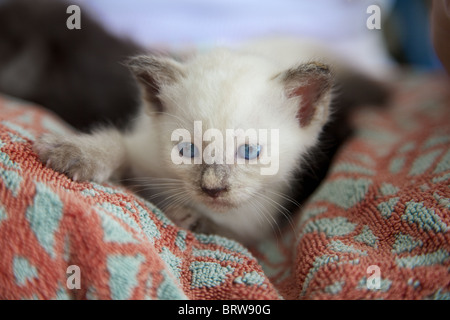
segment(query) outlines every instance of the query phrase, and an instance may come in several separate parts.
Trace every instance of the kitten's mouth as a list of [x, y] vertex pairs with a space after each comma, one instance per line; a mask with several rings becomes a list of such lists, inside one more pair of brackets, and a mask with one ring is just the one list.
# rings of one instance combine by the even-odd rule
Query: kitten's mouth
[[215, 191], [207, 190], [202, 190], [200, 193], [201, 201], [208, 207], [218, 212], [225, 212], [238, 207], [246, 200], [242, 198], [242, 193], [231, 192], [229, 189], [225, 189], [223, 190], [213, 190]]
[[221, 212], [227, 211], [233, 208], [237, 207], [237, 205], [233, 202], [226, 196], [222, 195], [217, 197], [211, 197], [207, 195], [203, 195], [202, 198], [202, 202], [207, 206], [216, 211]]

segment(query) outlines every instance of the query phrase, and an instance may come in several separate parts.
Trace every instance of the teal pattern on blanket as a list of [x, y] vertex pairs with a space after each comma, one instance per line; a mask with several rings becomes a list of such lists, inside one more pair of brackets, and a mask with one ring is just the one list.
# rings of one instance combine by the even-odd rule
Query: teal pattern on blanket
[[41, 183], [35, 182], [36, 192], [33, 204], [27, 208], [26, 217], [28, 219], [31, 228], [41, 245], [51, 257], [57, 256], [53, 249], [55, 242], [55, 234], [58, 230], [60, 221], [63, 214], [63, 204], [60, 198], [47, 186]]
[[192, 274], [192, 278], [191, 285], [194, 288], [208, 287], [209, 288], [213, 287], [218, 286], [224, 282], [228, 275], [233, 272], [233, 268], [229, 266], [222, 267], [220, 264], [212, 262], [194, 261], [190, 266], [190, 270]]
[[327, 201], [343, 208], [344, 209], [348, 209], [352, 207], [361, 201], [365, 196], [372, 182], [371, 180], [365, 178], [355, 179], [342, 178], [334, 180], [322, 185], [316, 192], [316, 194], [312, 197], [311, 201]]
[[137, 276], [141, 265], [146, 259], [139, 254], [135, 256], [119, 255], [108, 256], [107, 261], [107, 268], [110, 275], [110, 286], [112, 299], [123, 300], [132, 298], [133, 289], [138, 285]]
[[447, 225], [443, 222], [439, 216], [435, 214], [434, 210], [426, 207], [422, 202], [418, 203], [413, 201], [406, 202], [406, 208], [402, 219], [407, 221], [410, 223], [415, 223], [421, 228], [427, 231], [432, 230], [436, 232], [444, 232], [448, 231]]
[[38, 278], [38, 273], [36, 267], [32, 265], [29, 261], [29, 260], [24, 257], [16, 256], [13, 260], [13, 270], [16, 281], [19, 286], [23, 286], [28, 282], [26, 281], [31, 281]]
[[8, 189], [12, 192], [13, 196], [17, 197], [22, 180], [22, 176], [17, 172], [12, 170], [7, 170], [0, 167], [0, 180], [2, 180], [6, 187]]
[[135, 239], [131, 233], [126, 230], [121, 224], [108, 214], [102, 210], [98, 208], [97, 212], [101, 219], [103, 229], [104, 237], [104, 241], [108, 242], [125, 243], [138, 243], [138, 240]]

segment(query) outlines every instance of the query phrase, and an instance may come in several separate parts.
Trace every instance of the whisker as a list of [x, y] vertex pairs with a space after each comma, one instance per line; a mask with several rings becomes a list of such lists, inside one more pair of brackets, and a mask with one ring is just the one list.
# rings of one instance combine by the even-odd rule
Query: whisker
[[180, 185], [135, 185], [130, 187], [134, 192], [139, 193], [143, 193], [148, 192], [152, 193], [151, 195], [146, 197], [147, 198], [152, 196], [155, 195], [152, 191], [152, 190], [157, 191], [166, 190], [166, 192], [179, 189]]
[[301, 207], [303, 205], [297, 201], [293, 198], [283, 193], [272, 191], [274, 190], [267, 190], [269, 189], [265, 190], [265, 191], [281, 197], [285, 200], [293, 204], [297, 207]]
[[151, 181], [172, 181], [183, 182], [183, 180], [174, 178], [168, 178], [156, 177], [146, 176], [144, 177], [131, 177], [118, 180], [121, 181], [146, 181], [144, 182]]
[[[267, 222], [270, 225], [271, 229], [277, 240], [277, 244], [278, 246], [279, 239], [278, 234], [282, 235], [281, 234], [281, 231], [276, 220], [273, 217], [268, 211], [268, 210], [259, 200], [258, 202], [258, 198], [251, 198], [250, 204], [251, 203], [258, 206], [256, 208], [258, 212], [260, 212], [262, 216]], [[275, 230], [274, 223], [277, 228]]]
[[[251, 199], [250, 199], [249, 203], [258, 213], [262, 214], [260, 207], [259, 208], [255, 202], [258, 202], [253, 198]], [[264, 221], [263, 216], [257, 215], [258, 221], [259, 222], [262, 227], [264, 223]]]
[[169, 197], [159, 204], [159, 206], [163, 212], [167, 210], [168, 208], [173, 207], [182, 207], [187, 203], [189, 203], [190, 199], [190, 194], [186, 191], [182, 191]]
[[158, 205], [163, 206], [166, 202], [171, 200], [171, 199], [175, 197], [180, 196], [187, 193], [187, 191], [185, 190], [183, 190], [172, 194], [166, 198]]
[[191, 200], [190, 194], [188, 194], [187, 192], [184, 194], [177, 195], [173, 201], [164, 205], [163, 210], [166, 210], [171, 207], [183, 207], [187, 205]]
[[155, 201], [153, 201], [157, 203], [158, 201], [157, 199], [162, 197], [165, 196], [171, 196], [175, 193], [173, 193], [173, 189], [169, 189], [171, 190], [167, 190], [159, 192], [155, 194], [150, 195], [147, 197], [145, 198], [150, 201], [156, 200]]
[[[268, 205], [270, 205], [280, 213], [281, 213], [283, 217], [287, 220], [292, 231], [295, 236], [295, 227], [291, 216], [291, 212], [285, 207], [273, 199], [263, 194], [259, 193], [255, 195], [264, 200], [269, 201]], [[281, 236], [282, 234], [281, 229], [279, 227], [280, 233]]]
[[151, 114], [161, 114], [173, 117], [174, 119], [175, 117], [176, 122], [181, 128], [188, 129], [189, 126], [186, 126], [187, 122], [186, 119], [184, 119], [180, 117], [170, 113], [161, 111], [154, 111], [156, 112], [151, 112]]
[[[276, 201], [270, 198], [271, 197], [264, 196], [269, 199], [274, 203], [282, 208], [284, 212], [283, 215], [288, 221], [290, 225], [294, 235], [296, 235], [295, 229], [294, 220], [292, 216], [292, 211], [288, 209]], [[298, 208], [302, 208], [304, 206], [291, 197], [285, 194], [271, 190], [265, 190], [268, 191], [268, 192], [281, 197], [283, 199], [295, 205], [295, 210], [298, 210]]]

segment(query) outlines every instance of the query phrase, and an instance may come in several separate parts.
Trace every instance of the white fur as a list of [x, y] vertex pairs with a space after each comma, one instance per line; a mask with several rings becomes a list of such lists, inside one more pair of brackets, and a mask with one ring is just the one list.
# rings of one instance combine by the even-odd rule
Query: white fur
[[[162, 83], [158, 95], [164, 106], [164, 113], [157, 112], [146, 104], [131, 130], [122, 136], [123, 146], [117, 150], [106, 150], [102, 142], [89, 138], [89, 148], [94, 144], [104, 158], [90, 159], [89, 163], [105, 162], [105, 155], [123, 151], [125, 156], [115, 158], [122, 159], [134, 177], [163, 178], [176, 179], [176, 187], [168, 193], [175, 201], [177, 192], [184, 195], [181, 209], [176, 206], [166, 208], [166, 213], [183, 227], [190, 227], [206, 218], [207, 222], [199, 231], [212, 232], [232, 237], [248, 245], [270, 235], [271, 228], [276, 232], [278, 216], [283, 214], [283, 206], [294, 172], [301, 167], [302, 158], [310, 147], [316, 144], [320, 132], [328, 116], [329, 96], [323, 99], [317, 109], [314, 119], [307, 127], [301, 128], [296, 117], [300, 98], [288, 98], [280, 75], [287, 68], [311, 59], [303, 57], [303, 61], [292, 58], [297, 55], [292, 52], [282, 60], [277, 60], [273, 52], [264, 55], [262, 46], [255, 46], [254, 52], [248, 48], [240, 52], [223, 49], [216, 49], [196, 56], [177, 66], [181, 75], [175, 81]], [[216, 199], [207, 196], [201, 190], [201, 165], [175, 165], [170, 158], [174, 143], [170, 140], [171, 134], [176, 128], [187, 128], [194, 137], [193, 123], [202, 120], [203, 132], [210, 128], [220, 129], [225, 134], [225, 129], [280, 129], [279, 169], [276, 175], [260, 175], [260, 165], [229, 165], [226, 172], [228, 190], [226, 194]], [[204, 177], [207, 186], [218, 184], [220, 177], [208, 174]], [[86, 143], [73, 140], [77, 148], [83, 149]], [[66, 170], [71, 177], [80, 174]], [[191, 141], [198, 145], [202, 141]], [[43, 160], [52, 159], [46, 155]], [[100, 177], [94, 174], [90, 179]], [[277, 52], [284, 51], [278, 47]], [[59, 164], [56, 169], [63, 167]]]

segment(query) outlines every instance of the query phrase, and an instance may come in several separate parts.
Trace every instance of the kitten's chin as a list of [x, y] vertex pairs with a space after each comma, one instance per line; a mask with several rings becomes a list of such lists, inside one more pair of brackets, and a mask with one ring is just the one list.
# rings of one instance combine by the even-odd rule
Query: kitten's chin
[[214, 211], [220, 213], [224, 213], [233, 209], [237, 209], [243, 204], [249, 202], [249, 196], [244, 196], [241, 192], [238, 196], [235, 193], [231, 195], [229, 194], [223, 196], [213, 197], [208, 196], [204, 194], [200, 195], [201, 201], [205, 206]]
[[225, 198], [216, 198], [202, 197], [202, 203], [207, 207], [211, 209], [216, 212], [223, 213], [238, 207], [238, 205]]

